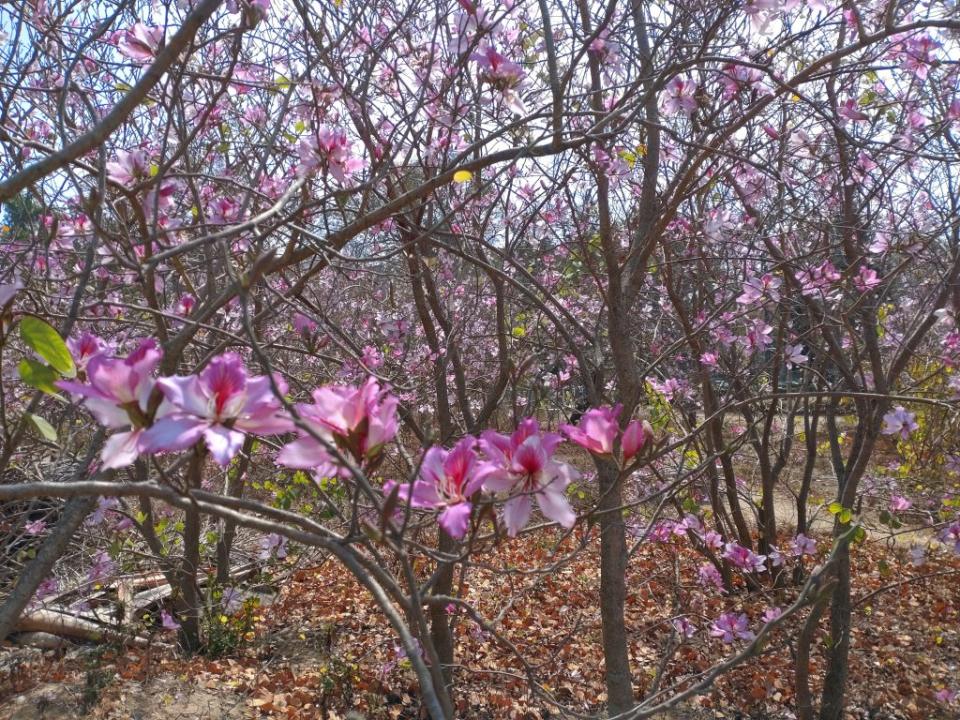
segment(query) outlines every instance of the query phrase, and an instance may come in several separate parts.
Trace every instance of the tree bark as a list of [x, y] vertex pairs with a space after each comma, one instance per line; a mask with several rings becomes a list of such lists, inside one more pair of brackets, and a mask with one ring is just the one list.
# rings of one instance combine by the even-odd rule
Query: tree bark
[[601, 567], [600, 590], [600, 603], [602, 626], [602, 637], [605, 665], [605, 680], [608, 699], [608, 714], [612, 716], [630, 710], [634, 704], [624, 612], [626, 592], [626, 574], [627, 556], [625, 524], [620, 509], [622, 502], [622, 491], [618, 468], [611, 462], [601, 460], [598, 464], [599, 487], [602, 498], [598, 508], [600, 513], [600, 561]]

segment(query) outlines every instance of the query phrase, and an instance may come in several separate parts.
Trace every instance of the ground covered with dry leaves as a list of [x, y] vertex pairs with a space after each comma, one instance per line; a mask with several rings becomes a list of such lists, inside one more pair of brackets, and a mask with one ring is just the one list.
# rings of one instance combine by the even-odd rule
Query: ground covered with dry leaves
[[[383, 619], [356, 583], [332, 561], [310, 567], [290, 570], [274, 600], [255, 611], [255, 629], [244, 645], [221, 657], [181, 658], [163, 638], [141, 649], [79, 648], [31, 654], [9, 661], [20, 650], [2, 649], [8, 657], [0, 683], [0, 717], [21, 720], [86, 716], [93, 718], [350, 718], [420, 718], [415, 678]], [[577, 538], [568, 538], [558, 550], [542, 534], [504, 542], [480, 557], [483, 566], [469, 571], [460, 592], [524, 655], [525, 661], [466, 616], [456, 615], [458, 637], [456, 679], [458, 711], [463, 718], [562, 718], [561, 706], [582, 714], [597, 713], [604, 703], [599, 614], [597, 610], [598, 562], [595, 541], [574, 554]], [[856, 624], [851, 655], [849, 696], [850, 718], [925, 720], [958, 716], [933, 698], [938, 689], [957, 686], [960, 666], [960, 558], [940, 554], [938, 564], [915, 568], [900, 551], [867, 542], [854, 547]], [[649, 692], [671, 633], [670, 618], [685, 612], [700, 629], [664, 666], [660, 687], [680, 686], [735, 649], [708, 635], [709, 622], [723, 611], [747, 612], [756, 628], [766, 607], [789, 605], [794, 589], [726, 595], [702, 592], [689, 570], [700, 564], [683, 547], [647, 544], [631, 562], [628, 622], [638, 692]], [[711, 692], [676, 710], [676, 718], [792, 718], [794, 688], [790, 639], [798, 625], [792, 618], [771, 640], [762, 653], [717, 682]], [[815, 692], [819, 680], [827, 628], [823, 620], [810, 665]], [[530, 572], [564, 560], [549, 573]], [[531, 693], [530, 675], [538, 685], [539, 698]], [[672, 590], [679, 576], [681, 591]]]

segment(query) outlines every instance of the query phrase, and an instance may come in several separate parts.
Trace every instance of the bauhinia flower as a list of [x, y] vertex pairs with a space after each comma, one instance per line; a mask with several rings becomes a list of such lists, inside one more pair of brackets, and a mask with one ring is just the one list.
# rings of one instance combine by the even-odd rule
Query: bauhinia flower
[[[459, 539], [465, 535], [472, 509], [471, 497], [481, 489], [484, 478], [490, 471], [490, 466], [480, 461], [474, 449], [476, 441], [472, 436], [461, 439], [449, 452], [441, 447], [431, 447], [425, 454], [418, 477], [413, 483], [400, 486], [399, 497], [413, 507], [429, 509], [443, 509], [438, 519], [440, 526], [451, 536]], [[391, 481], [384, 484], [384, 495], [389, 495], [396, 484]]]
[[624, 460], [629, 460], [642, 450], [653, 437], [653, 429], [648, 421], [632, 420], [624, 431], [621, 440], [621, 447], [623, 454]]
[[120, 34], [117, 44], [118, 49], [122, 54], [138, 63], [147, 63], [153, 60], [162, 44], [164, 36], [164, 27], [149, 27], [138, 21], [129, 29]]
[[749, 619], [744, 613], [724, 613], [713, 623], [710, 632], [711, 636], [721, 638], [724, 643], [732, 643], [738, 638], [746, 640], [753, 640], [755, 636], [749, 629]]
[[790, 549], [790, 554], [795, 556], [812, 555], [816, 555], [817, 551], [817, 545], [815, 540], [806, 536], [801, 533], [796, 536], [791, 542]]
[[163, 356], [154, 339], [146, 339], [128, 357], [123, 359], [100, 354], [90, 357], [86, 368], [87, 382], [67, 381], [58, 381], [56, 386], [83, 398], [83, 404], [103, 426], [113, 429], [131, 429], [113, 435], [105, 442], [101, 455], [104, 469], [123, 467], [133, 462], [141, 453], [140, 442], [147, 420], [148, 401], [154, 385], [152, 374]]
[[566, 424], [561, 425], [560, 429], [571, 441], [593, 453], [601, 455], [611, 454], [619, 431], [617, 419], [622, 409], [622, 405], [618, 404], [612, 408], [608, 407], [593, 408], [585, 412], [581, 418], [578, 426]]
[[532, 498], [536, 498], [538, 505], [545, 516], [569, 529], [577, 519], [565, 495], [566, 487], [580, 475], [566, 463], [554, 461], [552, 457], [562, 437], [555, 433], [541, 433], [536, 419], [529, 418], [521, 422], [514, 434], [507, 436], [491, 431], [483, 432], [480, 442], [482, 451], [491, 464], [483, 487], [492, 492], [506, 492], [511, 494], [503, 509], [503, 518], [509, 535], [513, 537], [528, 523], [532, 510]]
[[383, 446], [396, 435], [398, 425], [397, 414], [397, 398], [382, 390], [372, 376], [361, 387], [329, 385], [313, 390], [314, 404], [299, 403], [295, 406], [300, 419], [310, 432], [300, 429], [301, 437], [283, 447], [278, 456], [278, 462], [288, 467], [315, 470], [322, 475], [348, 475], [347, 469], [339, 467], [324, 443], [335, 445], [359, 463], [375, 461], [379, 456]]
[[78, 371], [83, 372], [86, 368], [92, 358], [104, 354], [110, 350], [110, 346], [105, 341], [89, 332], [84, 332], [79, 337], [66, 339], [66, 343], [76, 366]]
[[118, 150], [115, 159], [106, 164], [108, 178], [116, 183], [125, 187], [131, 187], [138, 181], [149, 177], [149, 166], [146, 154], [143, 150]]
[[[618, 404], [613, 407], [603, 407], [591, 409], [584, 413], [577, 427], [566, 423], [559, 428], [569, 440], [597, 455], [609, 455], [613, 453], [615, 442], [620, 431], [617, 419], [622, 409], [622, 405]], [[624, 431], [621, 438], [621, 444], [624, 460], [630, 460], [643, 448], [652, 437], [652, 429], [649, 423], [645, 421], [633, 420]]]
[[897, 406], [892, 410], [884, 415], [883, 420], [882, 434], [900, 434], [901, 438], [906, 440], [912, 432], [919, 428], [915, 414], [906, 410], [901, 406]]
[[[181, 450], [192, 447], [202, 438], [214, 459], [221, 465], [227, 465], [240, 449], [246, 434], [267, 435], [288, 432], [294, 427], [275, 394], [269, 376], [249, 377], [241, 358], [234, 353], [226, 353], [214, 358], [199, 375], [166, 377], [156, 381], [165, 398], [158, 411], [158, 419], [143, 435], [141, 445], [144, 452], [161, 452]], [[281, 377], [275, 376], [274, 380], [280, 393], [286, 393], [286, 385]]]
[[736, 543], [727, 543], [723, 556], [727, 560], [732, 564], [746, 572], [764, 572], [766, 569], [765, 561], [767, 556], [753, 553], [752, 551]]
[[696, 96], [698, 89], [697, 83], [688, 77], [674, 76], [666, 86], [661, 99], [663, 109], [666, 114], [675, 114], [679, 113], [689, 117], [697, 109], [698, 103]]
[[362, 168], [364, 164], [362, 158], [351, 156], [351, 144], [342, 128], [321, 125], [313, 135], [299, 143], [298, 150], [300, 161], [299, 170], [303, 175], [324, 169], [338, 181], [343, 184], [356, 172]]
[[519, 115], [525, 114], [526, 110], [518, 93], [522, 86], [525, 75], [523, 68], [518, 64], [510, 60], [490, 46], [483, 46], [470, 56], [471, 60], [477, 63], [481, 69], [481, 79], [500, 92], [507, 107]]

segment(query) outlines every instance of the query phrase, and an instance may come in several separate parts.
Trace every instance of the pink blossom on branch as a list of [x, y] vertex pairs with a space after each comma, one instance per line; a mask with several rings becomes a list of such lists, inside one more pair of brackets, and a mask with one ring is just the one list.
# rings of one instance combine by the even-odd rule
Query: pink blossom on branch
[[696, 96], [698, 89], [698, 84], [690, 78], [681, 76], [675, 76], [669, 82], [661, 97], [661, 102], [664, 112], [669, 115], [682, 114], [688, 117], [697, 109], [698, 103]]
[[91, 360], [95, 357], [106, 353], [111, 349], [109, 345], [99, 337], [88, 332], [84, 332], [78, 337], [72, 337], [65, 340], [78, 371], [83, 372]]
[[301, 420], [314, 434], [300, 430], [301, 437], [282, 448], [277, 459], [280, 464], [297, 469], [312, 469], [323, 475], [348, 475], [347, 470], [338, 466], [324, 443], [329, 443], [348, 453], [357, 462], [374, 461], [379, 455], [383, 445], [393, 439], [397, 431], [397, 398], [385, 391], [381, 391], [379, 384], [371, 377], [361, 387], [331, 385], [316, 389], [313, 393], [314, 404], [298, 403], [296, 408]]
[[321, 170], [325, 170], [340, 183], [344, 183], [365, 165], [362, 158], [353, 156], [351, 152], [351, 144], [342, 128], [321, 125], [314, 134], [300, 142], [297, 148], [300, 160], [299, 171], [305, 175]]
[[912, 432], [919, 428], [915, 414], [906, 410], [901, 406], [897, 406], [892, 410], [884, 415], [883, 420], [882, 434], [899, 434], [902, 439], [906, 440]]
[[[242, 358], [233, 353], [226, 353], [213, 359], [199, 375], [177, 376], [159, 379], [157, 385], [166, 398], [158, 411], [159, 419], [144, 433], [141, 443], [144, 452], [161, 452], [182, 450], [192, 447], [202, 438], [214, 459], [221, 465], [227, 465], [240, 449], [246, 434], [265, 435], [287, 432], [293, 429], [293, 424], [284, 412], [267, 376], [248, 377]], [[281, 394], [286, 392], [286, 383], [278, 375], [275, 380]]]
[[470, 56], [470, 60], [476, 62], [481, 69], [480, 78], [501, 94], [507, 107], [517, 114], [522, 115], [526, 110], [518, 93], [521, 88], [525, 77], [525, 73], [520, 65], [511, 61], [492, 47], [488, 45], [480, 48]]
[[623, 454], [624, 460], [630, 460], [642, 450], [653, 437], [653, 429], [648, 421], [633, 420], [624, 431], [621, 441], [621, 447]]
[[[491, 470], [490, 466], [480, 461], [474, 449], [476, 441], [472, 436], [461, 439], [449, 452], [441, 447], [432, 447], [426, 451], [417, 479], [413, 483], [399, 486], [399, 497], [413, 507], [428, 509], [443, 509], [438, 519], [440, 526], [451, 536], [459, 539], [465, 535], [472, 509], [470, 498], [481, 489], [485, 475]], [[389, 495], [397, 484], [391, 481], [384, 484], [384, 494]]]
[[736, 639], [753, 640], [755, 636], [753, 632], [749, 630], [749, 619], [744, 613], [724, 613], [711, 625], [710, 636], [721, 638], [724, 643], [733, 643]]
[[117, 45], [119, 52], [137, 63], [148, 63], [153, 60], [163, 43], [164, 35], [164, 28], [147, 26], [142, 23], [137, 22], [129, 29], [120, 33]]
[[111, 436], [104, 445], [101, 456], [104, 469], [113, 469], [130, 465], [141, 453], [142, 432], [147, 422], [148, 401], [154, 385], [153, 372], [161, 360], [162, 354], [154, 339], [146, 339], [128, 357], [123, 359], [99, 354], [90, 358], [87, 367], [87, 383], [75, 381], [58, 381], [56, 386], [83, 398], [82, 403], [104, 427], [115, 429], [132, 428]]
[[504, 506], [503, 517], [509, 536], [514, 537], [528, 523], [532, 510], [533, 497], [545, 516], [567, 528], [572, 527], [577, 518], [565, 495], [568, 485], [580, 475], [568, 464], [553, 460], [553, 455], [562, 438], [556, 433], [541, 433], [536, 419], [526, 418], [512, 435], [508, 436], [492, 431], [483, 432], [480, 441], [481, 450], [491, 464], [484, 482], [484, 488], [492, 492], [504, 492], [510, 495]]
[[566, 424], [560, 425], [560, 430], [568, 439], [592, 453], [602, 455], [610, 455], [613, 451], [613, 446], [619, 432], [617, 419], [622, 409], [622, 405], [618, 404], [612, 408], [608, 407], [593, 408], [585, 412], [577, 426]]

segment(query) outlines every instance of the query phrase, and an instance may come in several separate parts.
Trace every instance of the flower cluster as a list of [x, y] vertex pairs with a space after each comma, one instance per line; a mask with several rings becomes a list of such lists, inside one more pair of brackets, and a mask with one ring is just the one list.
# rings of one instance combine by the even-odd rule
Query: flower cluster
[[[566, 489], [579, 475], [570, 465], [554, 460], [555, 449], [562, 439], [559, 434], [541, 431], [535, 419], [527, 418], [510, 436], [491, 431], [484, 432], [480, 438], [465, 437], [450, 451], [437, 447], [430, 448], [425, 454], [418, 477], [412, 484], [399, 485], [398, 496], [412, 507], [426, 509], [442, 509], [438, 519], [442, 528], [453, 537], [460, 538], [466, 534], [475, 498], [481, 490], [506, 495], [502, 516], [508, 533], [512, 538], [529, 523], [535, 499], [543, 515], [567, 528], [574, 524], [576, 516], [566, 497]], [[389, 481], [384, 488], [386, 495], [392, 493], [397, 484]]]
[[604, 407], [591, 409], [584, 413], [577, 426], [567, 424], [561, 425], [560, 429], [570, 440], [596, 455], [613, 455], [616, 441], [620, 435], [620, 445], [624, 461], [629, 461], [645, 447], [653, 435], [652, 426], [646, 421], [632, 420], [621, 435], [617, 419], [623, 407], [619, 404], [612, 408]]

